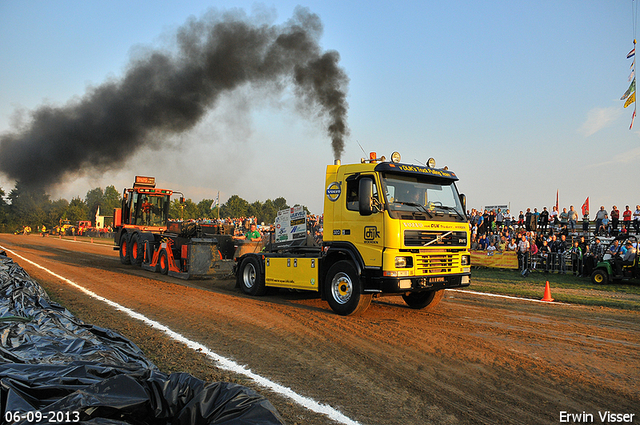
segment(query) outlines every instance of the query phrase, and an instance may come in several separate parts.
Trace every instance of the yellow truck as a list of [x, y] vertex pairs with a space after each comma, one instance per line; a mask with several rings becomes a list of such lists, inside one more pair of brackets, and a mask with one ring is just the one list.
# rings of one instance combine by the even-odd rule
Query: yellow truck
[[316, 291], [339, 315], [355, 315], [367, 309], [373, 297], [393, 295], [401, 296], [409, 307], [419, 309], [435, 307], [442, 298], [446, 288], [464, 287], [470, 285], [470, 231], [466, 213], [465, 196], [458, 193], [455, 174], [446, 168], [435, 168], [435, 162], [431, 158], [426, 166], [401, 163], [399, 153], [393, 152], [390, 162], [374, 153], [360, 163], [343, 165], [338, 161], [327, 167], [324, 200], [323, 244], [317, 246], [307, 237], [303, 212], [294, 210], [279, 212], [286, 217], [278, 222], [269, 248], [266, 252], [248, 253], [238, 257], [235, 269], [237, 284], [246, 294], [263, 295], [269, 287]]

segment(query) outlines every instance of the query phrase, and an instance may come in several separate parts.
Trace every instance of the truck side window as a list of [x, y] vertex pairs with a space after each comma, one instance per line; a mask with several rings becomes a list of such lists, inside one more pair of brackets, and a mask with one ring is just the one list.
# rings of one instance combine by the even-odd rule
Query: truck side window
[[138, 197], [138, 193], [133, 193], [130, 199], [130, 208], [129, 212], [130, 216], [129, 224], [136, 224], [137, 212]]
[[[347, 179], [346, 184], [346, 206], [347, 210], [355, 211], [359, 211], [359, 179]], [[374, 179], [373, 192], [373, 198], [378, 199], [377, 185], [375, 183]]]

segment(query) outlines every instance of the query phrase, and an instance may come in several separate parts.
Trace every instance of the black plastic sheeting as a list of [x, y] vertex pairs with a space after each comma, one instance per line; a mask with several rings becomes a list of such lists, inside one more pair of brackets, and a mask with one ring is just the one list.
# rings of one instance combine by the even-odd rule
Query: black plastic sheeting
[[[87, 324], [76, 318], [66, 309], [51, 301], [45, 291], [17, 264], [4, 253], [0, 251], [0, 383], [1, 423], [168, 424], [238, 424], [255, 425], [284, 424], [277, 411], [269, 401], [251, 389], [233, 383], [207, 383], [186, 373], [165, 374], [146, 358], [137, 346], [121, 335], [108, 329]], [[18, 412], [25, 416], [18, 418]]]

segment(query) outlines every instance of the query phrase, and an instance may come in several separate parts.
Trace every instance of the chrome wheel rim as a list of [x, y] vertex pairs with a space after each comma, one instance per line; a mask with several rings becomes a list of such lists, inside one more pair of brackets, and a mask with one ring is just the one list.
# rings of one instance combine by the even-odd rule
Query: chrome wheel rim
[[331, 292], [334, 299], [337, 303], [343, 305], [347, 303], [351, 299], [353, 292], [353, 283], [350, 278], [349, 275], [343, 272], [338, 272], [333, 278], [331, 284]]
[[243, 281], [245, 285], [247, 288], [251, 288], [255, 285], [256, 279], [256, 272], [255, 268], [253, 264], [249, 263], [244, 267], [243, 272]]

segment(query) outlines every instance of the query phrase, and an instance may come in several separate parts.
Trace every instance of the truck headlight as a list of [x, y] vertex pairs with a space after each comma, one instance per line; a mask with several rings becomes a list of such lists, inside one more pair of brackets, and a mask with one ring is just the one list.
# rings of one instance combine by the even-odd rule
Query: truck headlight
[[413, 258], [410, 256], [406, 257], [402, 257], [398, 256], [399, 257], [395, 257], [395, 268], [412, 268], [413, 266]]
[[470, 260], [470, 255], [463, 255], [461, 258], [461, 265], [463, 266], [470, 265], [471, 261]]

